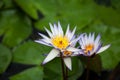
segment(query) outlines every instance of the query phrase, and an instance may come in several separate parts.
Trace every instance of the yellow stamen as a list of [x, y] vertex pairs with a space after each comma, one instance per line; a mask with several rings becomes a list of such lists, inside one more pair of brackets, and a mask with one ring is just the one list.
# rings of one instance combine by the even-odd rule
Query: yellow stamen
[[71, 56], [72, 54], [72, 52], [71, 51], [67, 51], [67, 50], [63, 52], [63, 56]]
[[93, 44], [88, 44], [90, 45], [85, 46], [85, 54], [89, 53], [87, 52], [93, 50], [94, 46]]
[[68, 38], [64, 36], [65, 37], [61, 36], [57, 36], [53, 38], [52, 37], [52, 41], [53, 45], [60, 49], [64, 49], [69, 45], [69, 41]]

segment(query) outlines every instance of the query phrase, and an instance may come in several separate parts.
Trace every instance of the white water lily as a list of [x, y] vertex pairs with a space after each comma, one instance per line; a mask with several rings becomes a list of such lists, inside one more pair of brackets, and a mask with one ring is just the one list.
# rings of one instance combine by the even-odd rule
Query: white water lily
[[54, 47], [47, 56], [44, 60], [42, 64], [46, 64], [48, 62], [52, 60], [56, 57], [61, 57], [60, 55], [61, 53], [65, 64], [68, 68], [68, 69], [72, 70], [71, 56], [77, 56], [81, 50], [77, 48], [75, 48], [76, 41], [77, 42], [80, 38], [81, 36], [77, 38], [76, 39], [74, 34], [76, 30], [76, 26], [71, 33], [71, 30], [70, 32], [69, 26], [68, 24], [67, 29], [65, 35], [64, 33], [61, 26], [59, 22], [58, 22], [57, 26], [56, 24], [52, 25], [51, 23], [49, 24], [50, 26], [51, 31], [49, 31], [46, 27], [45, 29], [49, 36], [48, 38], [46, 35], [39, 33], [39, 35], [44, 39], [35, 40], [35, 42], [37, 42], [41, 44], [44, 44], [45, 45]]
[[88, 37], [87, 34], [83, 34], [85, 35], [81, 37], [79, 41], [79, 43], [81, 47], [82, 50], [83, 48], [83, 53], [80, 53], [86, 56], [91, 56], [95, 54], [98, 54], [104, 51], [110, 47], [110, 44], [107, 45], [102, 47], [102, 44], [100, 40], [101, 37], [100, 34], [96, 37], [96, 40], [95, 37], [94, 32], [93, 34], [89, 33]]

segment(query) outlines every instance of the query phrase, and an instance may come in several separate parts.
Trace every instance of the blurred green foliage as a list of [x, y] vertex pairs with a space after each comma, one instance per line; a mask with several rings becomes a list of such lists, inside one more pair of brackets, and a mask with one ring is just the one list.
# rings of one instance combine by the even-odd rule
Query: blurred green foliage
[[[99, 33], [102, 35], [103, 45], [106, 44], [110, 43], [111, 47], [106, 51], [100, 54], [98, 58], [94, 58], [90, 60], [90, 64], [91, 63], [89, 68], [97, 73], [100, 73], [100, 71], [105, 70], [113, 70], [117, 65], [120, 61], [120, 48], [119, 50], [120, 40], [119, 36], [120, 34], [120, 0], [109, 0], [110, 4], [108, 6], [105, 0], [101, 3], [100, 0], [0, 0], [0, 42], [1, 40], [0, 47], [0, 72], [1, 74], [6, 71], [11, 62], [15, 62], [23, 64], [30, 64], [35, 65], [34, 67], [23, 71], [15, 75], [10, 77], [10, 80], [61, 80], [62, 78], [61, 74], [61, 70], [59, 58], [54, 60], [47, 64], [43, 67], [40, 66], [41, 63], [45, 57], [46, 56], [43, 56], [44, 53], [48, 53], [51, 49], [50, 47], [47, 47], [34, 42], [35, 39], [38, 39], [34, 33], [37, 33], [37, 31], [44, 32], [44, 27], [45, 25], [48, 29], [49, 27], [49, 22], [53, 23], [56, 22], [60, 21], [64, 30], [66, 29], [67, 24], [71, 24], [70, 25], [72, 29], [77, 25], [77, 29], [76, 33], [79, 34], [83, 32], [88, 32], [86, 33], [92, 32]], [[75, 80], [81, 76], [84, 70], [86, 62], [86, 58], [80, 57], [74, 57], [72, 61], [73, 63], [73, 71], [69, 71], [69, 80]], [[35, 30], [36, 32], [33, 31]], [[99, 66], [94, 66], [97, 65]]]

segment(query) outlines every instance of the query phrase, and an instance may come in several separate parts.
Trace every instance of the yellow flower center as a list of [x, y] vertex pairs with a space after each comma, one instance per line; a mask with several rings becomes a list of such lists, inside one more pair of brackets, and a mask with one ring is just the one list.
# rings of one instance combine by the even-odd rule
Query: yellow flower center
[[72, 52], [71, 51], [67, 51], [67, 50], [63, 52], [63, 56], [71, 56], [72, 54]]
[[69, 41], [67, 37], [63, 36], [65, 37], [59, 36], [55, 36], [57, 37], [52, 38], [52, 41], [53, 45], [60, 49], [64, 49], [69, 45]]
[[88, 44], [90, 45], [85, 46], [85, 52], [84, 50], [85, 54], [89, 53], [87, 52], [93, 50], [94, 46], [93, 44]]

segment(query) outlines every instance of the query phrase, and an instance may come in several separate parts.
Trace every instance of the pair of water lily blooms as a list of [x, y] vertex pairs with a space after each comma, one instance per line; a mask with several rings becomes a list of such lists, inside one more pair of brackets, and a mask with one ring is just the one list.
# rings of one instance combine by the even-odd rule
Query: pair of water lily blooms
[[[68, 69], [72, 70], [71, 56], [78, 56], [82, 55], [87, 56], [91, 56], [95, 54], [101, 53], [102, 52], [111, 46], [110, 45], [110, 44], [103, 47], [102, 48], [102, 44], [100, 40], [101, 36], [99, 35], [98, 35], [95, 40], [95, 34], [93, 33], [89, 33], [89, 35], [88, 35], [85, 33], [81, 34], [77, 37], [75, 36], [76, 26], [73, 30], [72, 32], [70, 29], [68, 24], [67, 29], [65, 35], [60, 24], [60, 22], [57, 23], [59, 24], [55, 24], [53, 26], [50, 22], [50, 25], [49, 23], [51, 31], [49, 31], [46, 27], [45, 29], [49, 36], [48, 38], [46, 35], [39, 33], [39, 35], [44, 39], [35, 40], [35, 42], [39, 42], [38, 43], [53, 47], [53, 48], [44, 60], [42, 64], [46, 64], [48, 62], [52, 60], [56, 57], [61, 57], [60, 55], [62, 55], [62, 57], [63, 60]], [[77, 47], [76, 49], [76, 43], [78, 42], [80, 46], [79, 45], [80, 49]]]

